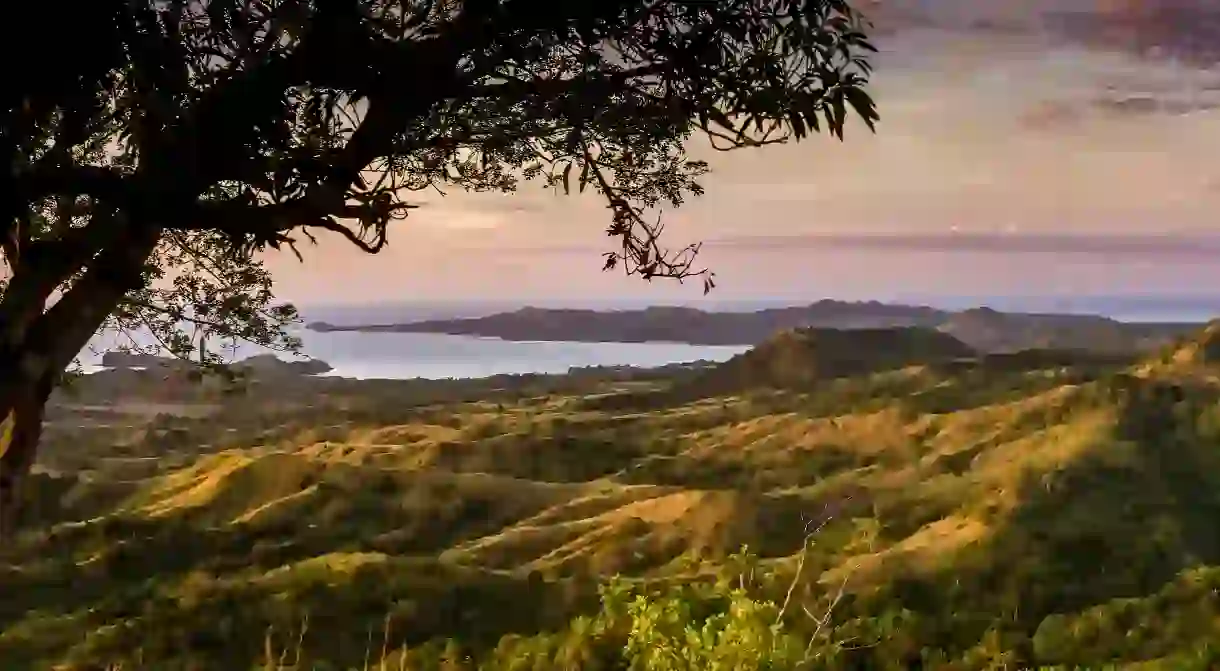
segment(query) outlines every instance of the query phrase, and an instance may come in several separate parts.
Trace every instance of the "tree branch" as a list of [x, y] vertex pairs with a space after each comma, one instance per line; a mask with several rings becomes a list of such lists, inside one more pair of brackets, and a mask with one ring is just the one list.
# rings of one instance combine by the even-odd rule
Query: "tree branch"
[[155, 249], [161, 235], [161, 228], [142, 226], [124, 232], [95, 258], [79, 280], [35, 322], [27, 338], [43, 366], [55, 371], [64, 369], [104, 322], [124, 295], [141, 282], [140, 274], [144, 264]]
[[127, 205], [138, 196], [129, 184], [129, 175], [118, 169], [110, 167], [83, 165], [51, 165], [44, 161], [39, 161], [28, 170], [18, 172], [13, 178], [16, 198], [24, 204], [35, 203], [52, 195], [88, 196], [121, 207]]
[[[260, 240], [285, 242], [284, 234], [296, 227], [316, 227], [341, 234], [351, 243], [370, 253], [376, 253], [386, 245], [385, 221], [404, 216], [407, 211], [419, 207], [411, 204], [393, 202], [388, 193], [372, 194], [367, 203], [347, 203], [341, 194], [327, 193], [325, 187], [316, 187], [303, 197], [276, 204], [254, 205], [238, 200], [199, 203], [192, 212], [167, 224], [165, 229], [187, 231], [218, 230], [233, 236], [252, 236]], [[339, 223], [336, 218], [360, 222], [360, 234]], [[365, 236], [370, 230], [374, 233], [372, 241], [365, 240]]]
[[69, 229], [59, 238], [28, 243], [25, 249], [16, 251], [17, 263], [11, 268], [12, 276], [0, 299], [0, 348], [20, 342], [25, 336], [25, 331], [36, 317], [41, 314], [50, 296], [104, 247], [119, 238], [122, 232], [110, 214], [96, 211], [93, 218], [86, 226]]

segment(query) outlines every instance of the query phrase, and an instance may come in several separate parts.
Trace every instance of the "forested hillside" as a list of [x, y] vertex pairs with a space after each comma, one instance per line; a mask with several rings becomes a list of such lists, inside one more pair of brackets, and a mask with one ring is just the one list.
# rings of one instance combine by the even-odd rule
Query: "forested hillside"
[[[0, 656], [16, 668], [254, 668], [363, 668], [366, 657], [394, 668], [608, 668], [657, 648], [680, 650], [698, 664], [641, 668], [693, 668], [730, 652], [772, 658], [784, 668], [937, 668], [984, 669], [1161, 661], [1164, 668], [1214, 668], [1209, 645], [1220, 633], [1220, 451], [1220, 369], [1209, 355], [1217, 335], [1213, 329], [1143, 361], [1127, 362], [1051, 352], [886, 366], [791, 389], [758, 378], [730, 393], [681, 400], [666, 389], [699, 383], [701, 371], [638, 381], [556, 378], [511, 390], [471, 380], [463, 394], [428, 395], [427, 383], [301, 381], [273, 414], [250, 409], [276, 400], [268, 388], [253, 388], [239, 401], [214, 404], [205, 418], [175, 416], [52, 433], [45, 472], [34, 481], [24, 533], [1, 557]], [[697, 642], [680, 633], [686, 623], [711, 632]], [[330, 385], [329, 392], [306, 403], [308, 385]]]

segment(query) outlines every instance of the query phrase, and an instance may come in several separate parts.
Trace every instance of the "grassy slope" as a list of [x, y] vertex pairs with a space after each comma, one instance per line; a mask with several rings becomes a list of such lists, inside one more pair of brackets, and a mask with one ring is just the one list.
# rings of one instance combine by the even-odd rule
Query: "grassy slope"
[[[6, 668], [43, 668], [53, 662], [142, 662], [149, 668], [250, 668], [263, 654], [268, 630], [289, 638], [308, 620], [300, 645], [310, 657], [357, 667], [388, 627], [387, 649], [450, 636], [477, 650], [492, 647], [501, 636], [561, 629], [570, 618], [595, 606], [598, 579], [616, 573], [655, 580], [709, 570], [745, 543], [781, 571], [792, 571], [808, 520], [832, 517], [815, 540], [812, 561], [824, 586], [852, 577], [840, 621], [901, 606], [919, 615], [904, 647], [938, 649], [962, 668], [981, 668], [1004, 655], [1024, 665], [1146, 661], [1188, 651], [1220, 633], [1220, 469], [1220, 388], [1198, 346], [1145, 367], [1095, 363], [1066, 366], [1054, 356], [992, 357], [980, 363], [913, 367], [821, 383], [809, 392], [755, 391], [677, 402], [658, 384], [634, 391], [436, 405], [333, 418], [285, 411], [273, 426], [227, 439], [247, 446], [162, 462], [130, 457], [109, 460], [84, 482], [44, 476], [33, 490], [41, 522], [0, 554], [0, 656]], [[214, 444], [224, 415], [173, 434], [173, 445]], [[142, 436], [145, 453], [169, 437], [155, 432]], [[309, 419], [324, 426], [298, 430]]]

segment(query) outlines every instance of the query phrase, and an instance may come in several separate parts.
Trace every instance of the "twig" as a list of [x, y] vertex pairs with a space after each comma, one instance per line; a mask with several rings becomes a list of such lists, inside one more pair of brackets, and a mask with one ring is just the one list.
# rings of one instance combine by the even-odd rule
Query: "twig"
[[387, 613], [383, 630], [383, 641], [379, 663], [380, 671], [386, 671], [386, 661], [388, 657], [388, 647], [392, 622], [392, 613]]
[[[812, 544], [812, 540], [834, 517], [833, 511], [828, 515], [813, 529], [809, 528], [811, 521], [807, 520], [805, 524], [805, 534], [795, 576], [786, 593], [784, 601], [777, 617], [776, 624], [779, 625], [787, 611], [796, 588], [800, 580], [807, 558], [809, 546]], [[851, 496], [847, 496], [840, 504], [850, 500]]]
[[804, 538], [801, 552], [798, 561], [796, 573], [786, 592], [785, 598], [777, 616], [776, 625], [781, 623], [787, 611], [796, 588], [801, 578], [804, 566], [806, 562], [809, 548], [812, 543], [812, 538], [834, 517], [827, 517], [815, 528], [811, 531], [808, 530], [808, 523], [806, 523], [806, 534]]
[[299, 632], [293, 666], [294, 669], [299, 668], [301, 661], [301, 656], [303, 648], [303, 641], [309, 626], [309, 613], [307, 612], [303, 615], [302, 626]]
[[848, 571], [841, 584], [837, 592], [821, 618], [815, 617], [806, 607], [802, 606], [802, 608], [807, 615], [817, 623], [814, 631], [810, 637], [806, 647], [805, 654], [807, 656], [811, 654], [814, 644], [822, 630], [829, 621], [833, 613], [833, 610], [844, 595], [846, 586], [852, 574], [852, 571]]

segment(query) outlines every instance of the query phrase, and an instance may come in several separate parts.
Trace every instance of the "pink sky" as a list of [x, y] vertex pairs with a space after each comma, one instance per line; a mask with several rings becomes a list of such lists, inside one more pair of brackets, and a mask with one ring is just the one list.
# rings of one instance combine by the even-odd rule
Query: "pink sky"
[[[707, 195], [668, 215], [669, 242], [719, 241], [707, 248], [703, 259], [720, 277], [719, 297], [878, 297], [918, 293], [1003, 294], [1207, 291], [1220, 281], [1220, 263], [1198, 254], [1125, 252], [1121, 255], [1070, 253], [1070, 240], [995, 252], [956, 246], [953, 234], [1036, 235], [1220, 234], [1220, 72], [1163, 58], [1141, 58], [1109, 45], [1050, 39], [1034, 27], [1042, 7], [1092, 10], [1101, 0], [1002, 2], [995, 0], [894, 0], [905, 12], [883, 7], [874, 92], [883, 118], [876, 135], [852, 127], [844, 144], [822, 137], [796, 145], [713, 155], [698, 143], [690, 151], [707, 155], [713, 166]], [[563, 197], [528, 184], [515, 195], [454, 195], [432, 199], [393, 232], [389, 249], [370, 258], [330, 238], [306, 253], [306, 265], [282, 254], [269, 258], [283, 298], [303, 303], [402, 300], [654, 297], [659, 301], [698, 297], [696, 285], [652, 284], [599, 272], [607, 213], [594, 198]], [[893, 249], [821, 244], [801, 237], [863, 234], [923, 236], [940, 242]], [[1212, 0], [1161, 0], [1160, 4], [1220, 7]], [[1001, 34], [977, 28], [982, 17], [1009, 28]], [[1136, 30], [1152, 31], [1155, 25], [1144, 17]], [[1171, 39], [1158, 32], [1143, 42]], [[781, 237], [782, 244], [755, 243]], [[926, 9], [924, 22], [911, 18]]]

